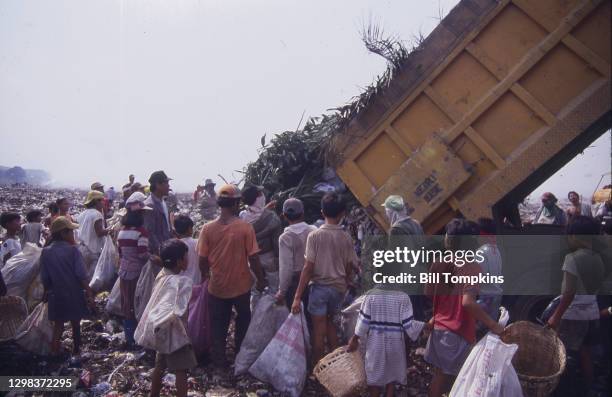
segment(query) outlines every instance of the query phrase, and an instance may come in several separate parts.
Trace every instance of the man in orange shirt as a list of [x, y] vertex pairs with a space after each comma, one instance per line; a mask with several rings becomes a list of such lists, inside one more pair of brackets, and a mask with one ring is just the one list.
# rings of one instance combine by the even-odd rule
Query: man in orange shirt
[[237, 185], [226, 185], [219, 189], [217, 201], [221, 210], [220, 217], [204, 225], [198, 241], [199, 266], [202, 273], [202, 281], [208, 279], [209, 307], [212, 329], [212, 360], [216, 366], [223, 367], [227, 364], [225, 353], [227, 335], [233, 307], [236, 311], [235, 351], [238, 353], [251, 319], [250, 304], [250, 291], [253, 284], [251, 269], [257, 278], [256, 287], [260, 292], [265, 288], [266, 283], [258, 255], [259, 249], [253, 227], [238, 217], [241, 195]]

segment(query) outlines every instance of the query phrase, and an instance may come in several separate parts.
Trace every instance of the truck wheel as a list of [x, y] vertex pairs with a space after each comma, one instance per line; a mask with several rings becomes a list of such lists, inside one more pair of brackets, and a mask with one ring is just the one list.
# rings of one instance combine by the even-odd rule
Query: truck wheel
[[554, 297], [546, 295], [542, 296], [527, 295], [525, 296], [520, 296], [509, 309], [512, 321], [519, 321], [524, 320], [538, 323], [537, 318], [541, 315], [543, 311]]

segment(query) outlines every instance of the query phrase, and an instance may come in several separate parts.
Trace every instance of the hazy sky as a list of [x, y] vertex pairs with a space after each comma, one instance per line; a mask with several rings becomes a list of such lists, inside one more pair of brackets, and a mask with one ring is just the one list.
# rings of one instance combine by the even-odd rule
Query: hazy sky
[[[303, 112], [310, 117], [345, 103], [385, 69], [384, 59], [368, 53], [358, 37], [361, 26], [371, 18], [380, 22], [386, 31], [397, 34], [409, 43], [416, 32], [429, 33], [437, 23], [440, 8], [447, 13], [457, 1], [450, 0], [217, 0], [126, 0], [122, 1], [42, 0], [1, 0], [0, 11], [0, 165], [46, 169], [58, 184], [86, 187], [96, 179], [108, 186], [123, 184], [131, 172], [144, 183], [152, 170], [163, 169], [174, 179], [173, 186], [176, 191], [189, 191], [206, 176], [219, 181], [218, 173], [229, 179], [241, 177], [232, 170], [241, 169], [256, 157], [261, 135], [295, 129]], [[606, 141], [585, 152], [586, 166], [573, 175], [577, 190], [588, 192], [610, 165], [610, 136]]]

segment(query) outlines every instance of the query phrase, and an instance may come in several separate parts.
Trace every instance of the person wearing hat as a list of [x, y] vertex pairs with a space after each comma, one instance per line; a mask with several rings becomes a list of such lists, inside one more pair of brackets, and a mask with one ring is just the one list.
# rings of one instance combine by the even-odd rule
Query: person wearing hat
[[105, 219], [106, 219], [110, 211], [110, 203], [105, 193], [104, 186], [101, 182], [95, 182], [90, 186], [90, 190], [94, 191], [98, 191], [102, 193], [104, 196], [102, 201], [103, 203], [103, 207], [102, 212]]
[[97, 190], [91, 190], [87, 195], [84, 205], [86, 209], [76, 218], [79, 225], [78, 233], [79, 249], [83, 256], [86, 270], [89, 277], [92, 277], [94, 270], [103, 248], [105, 240], [104, 237], [109, 234], [109, 229], [104, 228], [104, 217], [103, 213], [104, 199], [104, 194]]
[[[248, 184], [242, 192], [242, 201], [248, 207], [240, 213], [240, 218], [251, 224], [254, 228], [257, 240], [260, 250], [259, 257], [269, 285], [270, 292], [276, 293], [279, 285], [279, 273], [278, 260], [279, 250], [278, 243], [280, 235], [282, 232], [282, 224], [277, 214], [266, 206], [266, 199], [263, 191], [263, 187], [251, 184]], [[256, 291], [253, 291], [255, 295], [256, 296]]]
[[89, 313], [88, 306], [93, 307], [93, 294], [88, 284], [88, 278], [80, 251], [76, 248], [74, 231], [80, 226], [71, 222], [68, 218], [60, 216], [53, 221], [50, 228], [51, 236], [41, 254], [40, 259], [40, 271], [41, 281], [44, 288], [43, 301], [48, 302], [48, 319], [54, 324], [51, 348], [52, 355], [59, 355], [61, 345], [60, 339], [63, 333], [65, 322], [70, 322], [72, 326], [73, 354], [79, 354], [81, 344], [80, 321]]
[[232, 308], [236, 310], [235, 341], [235, 352], [239, 350], [251, 320], [250, 298], [253, 281], [252, 274], [256, 275], [256, 290], [263, 291], [266, 283], [258, 255], [260, 251], [253, 227], [238, 217], [241, 194], [236, 185], [224, 185], [218, 190], [217, 199], [221, 212], [217, 219], [204, 225], [200, 233], [198, 244], [199, 265], [203, 281], [209, 279], [208, 285], [210, 318], [212, 326], [212, 360], [217, 367], [225, 367], [227, 360], [225, 354], [228, 329], [232, 315]]
[[[279, 238], [279, 289], [276, 295], [276, 300], [278, 304], [285, 303], [290, 310], [298, 286], [304, 264], [304, 259], [307, 237], [313, 231], [318, 229], [315, 226], [309, 225], [304, 221], [304, 207], [302, 201], [296, 198], [289, 198], [283, 204], [283, 217], [289, 224]], [[307, 303], [307, 295], [305, 292], [301, 300]]]
[[219, 208], [217, 201], [217, 196], [214, 189], [216, 185], [212, 180], [208, 178], [205, 181], [201, 195], [200, 212], [202, 216], [205, 220], [211, 220], [216, 218], [218, 214]]
[[[390, 226], [388, 237], [388, 250], [394, 250], [399, 247], [400, 248], [407, 247], [411, 250], [420, 250], [425, 244], [424, 232], [419, 222], [410, 217], [402, 196], [396, 195], [389, 195], [382, 205], [384, 207], [386, 216]], [[426, 302], [422, 295], [422, 286], [418, 284], [406, 285], [403, 291], [409, 294], [412, 302], [415, 318], [423, 321], [425, 316], [424, 309]], [[420, 263], [415, 265], [416, 269], [405, 269], [405, 271], [420, 271], [425, 272], [427, 269], [425, 263]], [[402, 273], [398, 269], [397, 274]]]
[[567, 223], [567, 218], [565, 213], [557, 204], [558, 200], [554, 194], [550, 192], [544, 192], [541, 197], [541, 201], [542, 205], [533, 218], [533, 224], [548, 224], [565, 226]]
[[145, 212], [152, 209], [145, 204], [146, 196], [141, 192], [135, 192], [126, 200], [126, 207], [127, 211], [121, 221], [122, 227], [117, 236], [117, 242], [120, 260], [119, 265], [119, 272], [121, 299], [121, 308], [124, 318], [123, 323], [126, 342], [125, 348], [129, 350], [135, 348], [134, 334], [137, 324], [134, 301], [137, 283], [143, 268], [150, 258], [148, 234], [144, 227], [144, 220]]
[[150, 188], [150, 194], [145, 201], [145, 205], [153, 209], [146, 212], [144, 226], [149, 234], [149, 252], [159, 258], [160, 247], [162, 243], [172, 237], [170, 218], [167, 205], [165, 199], [168, 195], [170, 191], [169, 181], [172, 180], [162, 171], [154, 171], [149, 178]]

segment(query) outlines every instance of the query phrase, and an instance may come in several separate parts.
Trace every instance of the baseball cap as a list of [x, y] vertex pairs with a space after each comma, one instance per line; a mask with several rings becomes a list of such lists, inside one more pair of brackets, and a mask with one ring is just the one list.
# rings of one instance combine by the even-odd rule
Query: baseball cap
[[218, 197], [222, 197], [238, 199], [241, 198], [241, 194], [240, 190], [236, 185], [232, 184], [228, 184], [224, 185], [218, 190], [217, 195]]
[[150, 184], [158, 183], [162, 183], [171, 180], [173, 180], [167, 176], [164, 171], [160, 170], [161, 171], [156, 171], [152, 173], [148, 181], [149, 181]]
[[70, 221], [67, 217], [63, 216], [59, 216], [54, 220], [53, 221], [50, 228], [50, 232], [52, 233], [56, 233], [66, 229], [76, 230], [79, 226], [79, 225]]
[[126, 206], [130, 211], [145, 210], [151, 210], [152, 208], [145, 205], [146, 195], [139, 191], [136, 191], [130, 195], [130, 196], [126, 201]]
[[304, 211], [304, 207], [302, 201], [296, 198], [288, 198], [283, 204], [283, 213], [290, 215], [304, 214], [303, 213]]
[[90, 203], [95, 200], [102, 199], [104, 199], [104, 195], [103, 193], [96, 190], [92, 190], [88, 192], [84, 205], [88, 205]]
[[99, 182], [94, 182], [90, 187], [91, 190], [95, 190], [99, 189], [104, 188], [104, 185]]
[[382, 205], [384, 207], [391, 210], [400, 211], [406, 208], [405, 207], [404, 201], [402, 197], [398, 195], [391, 195], [386, 198], [386, 199]]
[[207, 178], [205, 181], [205, 182], [204, 186], [208, 186], [210, 185], [215, 186], [216, 184], [211, 180], [213, 179]]

